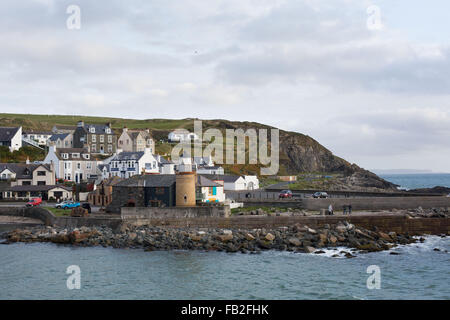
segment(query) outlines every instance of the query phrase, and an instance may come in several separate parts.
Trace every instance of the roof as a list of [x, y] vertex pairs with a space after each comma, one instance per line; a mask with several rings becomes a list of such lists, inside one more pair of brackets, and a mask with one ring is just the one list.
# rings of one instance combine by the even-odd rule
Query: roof
[[53, 132], [45, 131], [25, 131], [23, 132], [24, 136], [26, 134], [33, 134], [48, 135], [53, 135]]
[[9, 191], [14, 191], [18, 192], [22, 191], [24, 192], [29, 191], [33, 192], [40, 191], [48, 191], [56, 188], [60, 188], [64, 189], [68, 191], [72, 191], [72, 187], [68, 187], [64, 185], [17, 185], [19, 186], [14, 186], [9, 188]]
[[48, 139], [51, 141], [57, 141], [58, 139], [63, 140], [70, 134], [68, 133], [63, 133], [61, 134], [54, 134]]
[[201, 175], [197, 175], [197, 179], [196, 186], [203, 187], [222, 187], [221, 185]]
[[197, 167], [199, 168], [197, 169], [213, 170], [224, 169], [220, 166], [207, 166], [201, 165]]
[[131, 177], [116, 184], [116, 186], [131, 187], [168, 187], [173, 185], [176, 181], [176, 175], [172, 174], [155, 174], [153, 175], [136, 175]]
[[103, 184], [105, 186], [111, 186], [115, 185], [124, 180], [123, 178], [116, 176], [112, 176], [114, 177], [111, 177], [102, 181], [100, 184]]
[[108, 134], [114, 134], [114, 130], [107, 125], [103, 124], [85, 124], [83, 128], [85, 130], [89, 132], [90, 130], [90, 128], [95, 128], [95, 134], [103, 133], [107, 135], [106, 130], [108, 128], [112, 131]]
[[98, 166], [99, 170], [103, 171], [104, 168], [108, 169], [106, 170], [109, 171], [110, 165], [108, 164], [99, 164]]
[[202, 174], [202, 176], [204, 176], [209, 179], [215, 181], [223, 181], [227, 183], [233, 183], [237, 181], [241, 176], [226, 175], [208, 174]]
[[21, 127], [0, 127], [0, 141], [10, 141], [16, 134], [20, 128]]
[[165, 158], [161, 156], [159, 156], [159, 163], [162, 164], [173, 164], [173, 162], [168, 160]]
[[122, 152], [118, 154], [111, 159], [111, 161], [122, 161], [135, 160], [139, 160], [144, 154], [143, 150], [139, 152]]
[[0, 163], [0, 172], [4, 171], [6, 169], [10, 170], [16, 174], [16, 179], [32, 179], [32, 175], [33, 171], [42, 166], [43, 167], [49, 171], [50, 171], [50, 165], [48, 164], [37, 164], [15, 163]]
[[[92, 160], [90, 156], [89, 159], [86, 159], [81, 156], [83, 154], [89, 154], [88, 150], [84, 148], [57, 148], [55, 153], [60, 160], [71, 160], [75, 159], [76, 161], [91, 160]], [[80, 158], [73, 158], [72, 155], [74, 153], [78, 153], [80, 154]], [[62, 157], [61, 155], [65, 153], [66, 153], [70, 156], [67, 159]]]

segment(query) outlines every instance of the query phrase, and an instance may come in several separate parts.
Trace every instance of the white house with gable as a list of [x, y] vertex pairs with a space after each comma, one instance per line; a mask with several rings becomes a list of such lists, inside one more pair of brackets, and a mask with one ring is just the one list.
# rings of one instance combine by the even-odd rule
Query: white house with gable
[[136, 152], [122, 152], [115, 155], [109, 159], [109, 169], [112, 176], [117, 176], [123, 178], [129, 178], [135, 175], [147, 173], [159, 174], [160, 168], [157, 160], [148, 147], [144, 151]]

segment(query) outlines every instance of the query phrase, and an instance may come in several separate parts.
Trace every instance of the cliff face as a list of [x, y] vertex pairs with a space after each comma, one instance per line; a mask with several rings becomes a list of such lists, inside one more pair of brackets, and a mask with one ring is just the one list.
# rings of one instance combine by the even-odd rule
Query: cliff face
[[280, 164], [286, 169], [287, 173], [294, 174], [301, 172], [318, 172], [339, 173], [343, 174], [343, 177], [336, 179], [332, 188], [342, 190], [397, 190], [397, 186], [379, 177], [375, 174], [369, 171], [363, 169], [354, 164], [351, 164], [343, 159], [336, 156], [330, 151], [311, 138], [307, 136], [297, 133], [282, 131], [280, 134]]

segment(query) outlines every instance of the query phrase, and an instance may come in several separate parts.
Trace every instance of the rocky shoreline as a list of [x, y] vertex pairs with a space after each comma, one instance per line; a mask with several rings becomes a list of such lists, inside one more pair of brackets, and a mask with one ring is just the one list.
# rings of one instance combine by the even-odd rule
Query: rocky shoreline
[[398, 245], [402, 245], [426, 240], [422, 238], [418, 239], [407, 234], [387, 233], [380, 231], [375, 227], [372, 231], [356, 227], [345, 220], [334, 226], [325, 225], [321, 228], [315, 229], [299, 224], [289, 227], [282, 227], [273, 229], [231, 230], [226, 229], [188, 228], [169, 228], [149, 226], [140, 226], [122, 225], [116, 230], [106, 227], [83, 227], [73, 230], [50, 227], [37, 227], [13, 230], [2, 235], [4, 245], [17, 242], [47, 242], [79, 246], [98, 246], [118, 248], [139, 248], [147, 251], [170, 250], [192, 250], [252, 253], [259, 253], [264, 250], [273, 250], [322, 254], [324, 249], [331, 248], [345, 247], [352, 250], [344, 250], [333, 256], [355, 257], [355, 252], [364, 253], [388, 250]]

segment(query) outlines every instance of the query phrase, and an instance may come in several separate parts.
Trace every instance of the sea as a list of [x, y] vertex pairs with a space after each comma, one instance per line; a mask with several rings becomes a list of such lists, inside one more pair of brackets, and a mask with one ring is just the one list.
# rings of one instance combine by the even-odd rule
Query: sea
[[[396, 247], [388, 251], [362, 254], [357, 253], [355, 258], [349, 259], [338, 253], [349, 248], [330, 248], [319, 254], [311, 254], [271, 251], [254, 254], [190, 251], [160, 251], [146, 252], [140, 249], [120, 249], [97, 247], [76, 247], [46, 243], [0, 245], [0, 299], [144, 299], [185, 300], [224, 299], [231, 300], [262, 299], [289, 300], [312, 299], [349, 299], [362, 300], [385, 299], [421, 299], [450, 300], [450, 239], [437, 236], [427, 236], [425, 241]], [[419, 188], [439, 185], [450, 186], [450, 175], [441, 176], [429, 175], [392, 175], [383, 177], [406, 188]]]
[[408, 190], [422, 188], [432, 188], [438, 186], [446, 187], [450, 188], [450, 173], [428, 173], [424, 174], [380, 174], [379, 176], [384, 179], [400, 186], [399, 188], [404, 190]]

